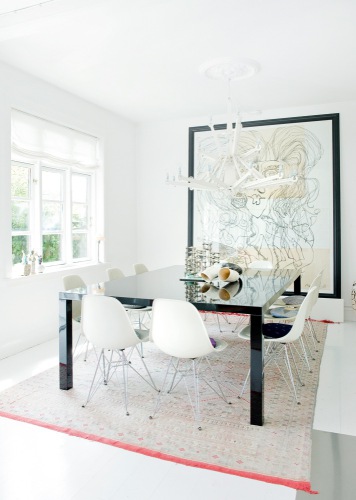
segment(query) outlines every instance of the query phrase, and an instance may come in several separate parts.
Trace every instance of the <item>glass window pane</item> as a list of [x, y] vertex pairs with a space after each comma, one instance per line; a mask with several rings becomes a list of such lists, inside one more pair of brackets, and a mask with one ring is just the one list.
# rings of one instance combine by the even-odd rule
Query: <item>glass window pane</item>
[[43, 202], [42, 207], [42, 230], [60, 230], [62, 227], [62, 204], [54, 202]]
[[74, 232], [72, 242], [73, 240], [73, 259], [85, 258], [89, 256], [88, 255], [87, 234], [81, 234], [75, 233]]
[[52, 262], [61, 261], [61, 235], [57, 234], [51, 234], [49, 235], [43, 235], [42, 240], [43, 262], [45, 263]]
[[53, 200], [62, 201], [62, 172], [55, 171], [51, 171], [43, 170], [42, 173], [42, 198], [45, 200]]
[[29, 217], [29, 202], [12, 202], [12, 230], [24, 231], [28, 231], [30, 226]]
[[13, 236], [12, 239], [12, 259], [13, 265], [21, 262], [22, 260], [23, 252], [27, 255], [29, 252], [29, 236], [24, 235], [21, 235], [17, 236]]
[[72, 228], [75, 229], [87, 229], [88, 227], [88, 212], [87, 205], [77, 204], [73, 204], [72, 207]]
[[72, 201], [74, 202], [83, 203], [87, 203], [88, 197], [88, 176], [86, 175], [79, 175], [73, 174], [72, 177]]
[[24, 198], [26, 199], [30, 198], [30, 170], [28, 167], [24, 167], [16, 165], [12, 165], [11, 170], [11, 196], [14, 197]]

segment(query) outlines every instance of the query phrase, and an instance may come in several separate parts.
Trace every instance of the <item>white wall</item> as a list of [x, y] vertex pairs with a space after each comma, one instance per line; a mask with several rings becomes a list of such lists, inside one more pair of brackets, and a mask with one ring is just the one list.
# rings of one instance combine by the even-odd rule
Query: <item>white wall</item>
[[[206, 125], [209, 121], [209, 116], [181, 120], [141, 124], [138, 129], [137, 173], [138, 185], [138, 259], [145, 262], [149, 267], [153, 268], [174, 263], [184, 263], [185, 248], [187, 243], [187, 189], [175, 188], [165, 185], [166, 174], [176, 172], [182, 166], [182, 173], [186, 175], [188, 166], [188, 126]], [[354, 199], [356, 182], [355, 153], [355, 143], [356, 127], [355, 122], [356, 102], [345, 102], [299, 108], [274, 110], [249, 118], [253, 120], [333, 113], [340, 113], [341, 184], [341, 231], [342, 295], [345, 305], [345, 319], [356, 320], [356, 312], [351, 309], [350, 293], [352, 284], [356, 279], [356, 233], [354, 229], [355, 205]], [[214, 117], [214, 123], [224, 123], [226, 116]], [[337, 316], [340, 317], [339, 303]]]
[[[98, 224], [97, 231], [105, 235], [104, 250], [105, 260], [121, 267], [127, 273], [131, 272], [132, 262], [136, 260], [136, 214], [134, 152], [135, 148], [134, 135], [134, 124], [57, 88], [7, 66], [0, 64], [0, 262], [0, 316], [1, 320], [0, 341], [0, 359], [58, 335], [58, 292], [62, 287], [62, 276], [74, 272], [69, 269], [58, 272], [17, 279], [10, 279], [11, 263], [11, 250], [10, 159], [11, 128], [10, 120], [11, 108], [16, 108], [97, 136], [101, 142], [105, 176], [98, 174], [99, 182], [103, 184], [104, 204], [98, 198]], [[75, 271], [87, 282], [101, 281], [105, 279], [105, 266], [101, 265], [81, 268]], [[104, 215], [100, 208], [104, 206]]]

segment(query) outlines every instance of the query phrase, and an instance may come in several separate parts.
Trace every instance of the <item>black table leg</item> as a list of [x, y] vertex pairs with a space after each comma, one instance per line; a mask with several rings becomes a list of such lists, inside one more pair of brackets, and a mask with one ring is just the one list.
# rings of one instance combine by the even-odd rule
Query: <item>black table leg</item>
[[294, 282], [294, 294], [298, 295], [301, 294], [301, 275], [299, 275]]
[[59, 302], [59, 365], [60, 389], [67, 390], [73, 388], [73, 367], [72, 344], [72, 301], [60, 299]]
[[251, 336], [251, 360], [250, 395], [250, 423], [253, 425], [257, 425], [262, 426], [264, 421], [264, 341], [262, 333], [262, 324], [263, 320], [262, 315], [251, 315], [250, 320], [251, 324], [250, 328]]

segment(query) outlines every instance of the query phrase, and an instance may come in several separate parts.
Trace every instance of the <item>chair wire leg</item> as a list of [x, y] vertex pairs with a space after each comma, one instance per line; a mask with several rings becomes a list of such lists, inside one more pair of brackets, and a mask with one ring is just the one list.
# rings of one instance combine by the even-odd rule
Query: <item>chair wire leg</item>
[[148, 417], [151, 419], [153, 419], [158, 411], [160, 407], [161, 403], [162, 395], [164, 391], [164, 388], [166, 384], [169, 372], [170, 369], [173, 363], [173, 357], [171, 357], [169, 362], [168, 365], [164, 378], [161, 388], [158, 392], [154, 409], [152, 413], [153, 414]]
[[287, 346], [284, 346], [285, 354], [285, 362], [287, 366], [287, 368], [291, 383], [292, 383], [293, 390], [297, 404], [301, 404], [300, 403], [298, 399], [295, 386], [294, 379], [289, 359]]
[[307, 366], [309, 372], [312, 373], [312, 370], [309, 363], [308, 356], [303, 339], [302, 335], [299, 340], [299, 342], [302, 348], [303, 355], [303, 359], [305, 363]]
[[308, 328], [310, 333], [310, 337], [311, 337], [313, 343], [314, 349], [318, 352], [317, 346], [316, 344], [321, 342], [317, 338], [317, 336], [316, 336], [314, 327], [310, 319], [310, 317], [307, 321]]
[[313, 337], [317, 343], [320, 343], [320, 341], [317, 336], [315, 330], [313, 323], [311, 319], [312, 318], [308, 318], [308, 321], [309, 323], [313, 333]]
[[150, 382], [139, 373], [129, 362], [129, 360], [127, 361], [128, 367], [129, 367], [133, 370], [144, 380], [153, 388], [157, 391], [159, 391], [158, 390], [152, 378], [151, 374], [148, 369], [146, 364], [143, 358], [140, 354], [140, 352], [137, 346], [135, 346], [135, 348], [137, 351], [140, 357], [141, 361], [148, 376], [150, 380]]
[[219, 331], [222, 332], [220, 321], [219, 315], [218, 313], [216, 314], [218, 326], [219, 327]]
[[293, 350], [291, 347], [292, 346], [286, 346], [287, 351], [289, 348], [290, 355], [292, 359], [295, 370], [297, 374], [298, 379], [301, 386], [304, 386], [304, 384], [301, 378], [299, 368], [298, 370], [298, 366], [296, 362]]
[[315, 359], [315, 358], [312, 353], [309, 342], [308, 337], [307, 331], [304, 331], [302, 335], [303, 338], [304, 336], [306, 350], [310, 359], [314, 361]]
[[[101, 372], [101, 370], [100, 366], [102, 357], [104, 357], [104, 349], [102, 349], [98, 358], [98, 360], [95, 371], [86, 401], [82, 406], [83, 407], [84, 407], [88, 404], [90, 400], [94, 395], [96, 391], [100, 384], [100, 380], [94, 385], [99, 368]], [[105, 378], [105, 374], [103, 374], [103, 378]]]
[[250, 372], [251, 370], [249, 369], [246, 377], [242, 388], [240, 393], [238, 397], [240, 399], [244, 393], [246, 386], [250, 376]]
[[125, 407], [126, 415], [129, 416], [128, 407], [128, 367], [130, 366], [128, 361], [124, 350], [121, 350], [119, 353], [121, 359], [122, 367], [123, 387], [124, 403]]
[[209, 357], [205, 357], [205, 359], [206, 361], [213, 378], [220, 392], [220, 394], [206, 379], [205, 382], [221, 399], [222, 399], [228, 404], [230, 404], [225, 395], [213, 369], [209, 359], [207, 358]]
[[197, 372], [195, 359], [192, 359], [192, 368], [194, 381], [195, 401], [195, 419], [198, 425], [198, 430], [202, 430], [201, 424], [200, 403], [199, 379], [198, 373], [199, 372]]
[[172, 359], [172, 365], [175, 371], [172, 379], [171, 384], [167, 392], [169, 393], [173, 391], [175, 387], [179, 384], [182, 379], [182, 377], [175, 383], [176, 378], [179, 372], [178, 368], [179, 368], [180, 363], [180, 359], [177, 359], [177, 363], [175, 366], [174, 361], [174, 359]]

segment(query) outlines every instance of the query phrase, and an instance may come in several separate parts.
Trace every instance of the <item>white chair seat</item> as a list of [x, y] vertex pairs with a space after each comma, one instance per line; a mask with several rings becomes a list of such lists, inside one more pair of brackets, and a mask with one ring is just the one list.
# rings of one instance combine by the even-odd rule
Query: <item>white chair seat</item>
[[214, 351], [219, 352], [223, 351], [228, 345], [229, 344], [225, 341], [221, 339], [216, 339], [214, 338], [216, 345], [214, 347]]
[[135, 329], [135, 332], [137, 336], [140, 340], [142, 342], [146, 342], [150, 340], [150, 334], [149, 330], [145, 329]]

